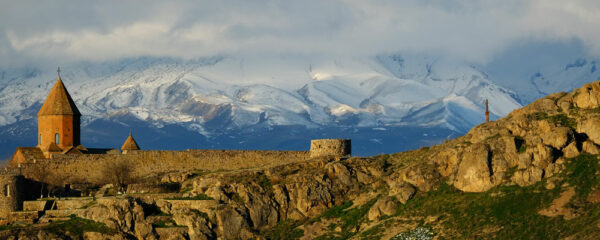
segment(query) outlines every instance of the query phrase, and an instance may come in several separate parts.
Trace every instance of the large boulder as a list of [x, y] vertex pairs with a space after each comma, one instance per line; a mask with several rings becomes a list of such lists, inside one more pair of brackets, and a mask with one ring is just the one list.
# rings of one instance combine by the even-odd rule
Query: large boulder
[[455, 148], [446, 148], [441, 151], [437, 153], [432, 157], [437, 167], [437, 171], [441, 174], [442, 177], [446, 177], [450, 175], [455, 171], [459, 161], [459, 154]]
[[577, 107], [587, 109], [596, 108], [600, 106], [600, 81], [595, 81], [584, 85], [579, 89], [578, 89], [574, 98], [574, 102]]
[[570, 139], [573, 139], [573, 135], [572, 130], [566, 127], [558, 127], [556, 128], [555, 128], [550, 131], [546, 132], [541, 135], [542, 141], [545, 144], [553, 147], [557, 149], [561, 149], [565, 147], [568, 143]]
[[377, 220], [378, 219], [382, 216], [389, 215], [387, 216], [392, 215], [396, 212], [398, 206], [396, 202], [395, 202], [393, 198], [385, 197], [378, 199], [377, 201], [370, 209], [367, 215], [368, 219], [371, 221]]
[[401, 173], [402, 177], [402, 181], [409, 183], [417, 188], [421, 191], [426, 192], [432, 190], [437, 182], [438, 184], [440, 178], [440, 174], [435, 170], [435, 167], [428, 164], [421, 164], [414, 167], [410, 168], [406, 170]]
[[485, 144], [473, 144], [466, 149], [462, 157], [454, 183], [454, 186], [459, 189], [466, 192], [482, 192], [488, 190], [494, 186], [491, 180], [492, 171], [490, 150]]
[[586, 120], [579, 123], [577, 129], [578, 132], [586, 134], [590, 140], [597, 144], [600, 144], [600, 119], [592, 118]]

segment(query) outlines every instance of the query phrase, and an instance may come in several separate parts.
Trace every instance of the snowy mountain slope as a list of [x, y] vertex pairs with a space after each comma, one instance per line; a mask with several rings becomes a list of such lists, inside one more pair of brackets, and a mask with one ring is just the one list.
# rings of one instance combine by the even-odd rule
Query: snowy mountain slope
[[[145, 128], [158, 135], [153, 139], [168, 136], [161, 129], [168, 126], [188, 132], [193, 136], [216, 140], [215, 147], [244, 142], [250, 135], [268, 138], [273, 142], [298, 141], [297, 135], [307, 134], [314, 137], [337, 137], [360, 133], [371, 138], [363, 141], [384, 146], [380, 136], [388, 136], [390, 129], [403, 129], [414, 128], [418, 138], [425, 142], [433, 135], [428, 128], [445, 134], [435, 136], [436, 141], [455, 134], [463, 133], [475, 125], [483, 122], [484, 100], [489, 99], [492, 119], [503, 116], [525, 103], [520, 94], [528, 93], [529, 89], [508, 89], [509, 83], [499, 83], [484, 67], [437, 57], [395, 54], [363, 59], [310, 60], [284, 57], [264, 62], [233, 57], [219, 57], [191, 60], [164, 58], [141, 58], [99, 63], [80, 62], [62, 67], [62, 78], [83, 115], [83, 127], [137, 128], [140, 121], [148, 124]], [[32, 121], [56, 78], [54, 71], [29, 68], [0, 70], [0, 132], [15, 135], [20, 134], [15, 129], [19, 122]], [[560, 87], [571, 88], [592, 77], [598, 72], [595, 61], [586, 60], [577, 62], [568, 66], [550, 67], [541, 72], [543, 77], [533, 82], [538, 92], [552, 91]], [[105, 139], [97, 129], [90, 132], [90, 138]], [[282, 128], [295, 129], [285, 134], [267, 132]], [[328, 136], [321, 133], [333, 133], [337, 135]], [[305, 145], [294, 142], [293, 146]]]
[[[397, 61], [398, 56], [391, 56], [391, 60], [380, 58], [372, 59], [370, 65], [358, 71], [354, 67], [356, 62], [349, 63], [353, 68], [345, 72], [343, 64], [337, 64], [333, 67], [322, 67], [309, 63], [299, 67], [296, 72], [304, 72], [306, 66], [310, 66], [310, 70], [301, 81], [306, 81], [305, 85], [297, 90], [280, 88], [263, 84], [239, 85], [205, 77], [224, 59], [220, 58], [191, 61], [145, 58], [97, 66], [85, 64], [64, 67], [63, 78], [83, 114], [91, 119], [101, 118], [125, 111], [140, 119], [170, 123], [195, 123], [202, 124], [215, 118], [228, 119], [230, 128], [256, 125], [264, 121], [269, 125], [301, 125], [310, 127], [325, 126], [353, 116], [358, 118], [360, 126], [373, 126], [395, 124], [406, 125], [401, 119], [407, 114], [452, 94], [464, 96], [469, 105], [480, 105], [487, 97], [497, 104], [492, 106], [492, 112], [498, 115], [504, 115], [520, 105], [510, 97], [510, 92], [495, 85], [481, 72], [468, 66], [459, 66], [452, 69], [432, 63], [419, 65], [413, 69], [406, 69], [407, 60]], [[54, 81], [50, 74], [36, 71], [20, 76], [13, 72], [15, 81], [5, 77], [2, 81], [6, 84], [1, 91], [0, 106], [3, 125], [16, 122], [24, 110], [41, 102]], [[421, 119], [420, 124], [428, 123], [428, 119]], [[318, 81], [313, 79], [316, 75], [321, 76]], [[376, 68], [370, 67], [379, 62]], [[397, 70], [402, 68], [402, 74]], [[399, 77], [414, 77], [409, 79]]]

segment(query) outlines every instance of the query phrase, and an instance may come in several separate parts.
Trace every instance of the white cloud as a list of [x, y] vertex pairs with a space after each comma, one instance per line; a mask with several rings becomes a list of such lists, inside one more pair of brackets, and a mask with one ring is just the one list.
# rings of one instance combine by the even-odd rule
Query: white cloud
[[600, 2], [591, 0], [528, 0], [487, 1], [463, 0], [375, 0], [371, 1], [353, 0], [255, 1], [232, 0], [228, 1], [156, 1], [152, 2], [122, 1], [75, 2], [67, 1], [46, 2], [0, 1], [0, 63], [6, 64], [21, 59], [105, 60], [144, 55], [192, 58], [224, 54], [257, 55], [264, 56], [286, 54], [306, 56], [359, 56], [390, 52], [422, 52], [440, 54], [476, 62], [485, 62], [508, 46], [520, 41], [568, 41], [574, 39], [581, 40], [592, 54], [600, 55], [600, 6]]

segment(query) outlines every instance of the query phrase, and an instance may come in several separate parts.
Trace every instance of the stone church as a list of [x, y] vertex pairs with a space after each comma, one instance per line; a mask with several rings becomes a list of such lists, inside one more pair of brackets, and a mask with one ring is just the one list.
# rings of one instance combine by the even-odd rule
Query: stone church
[[[107, 150], [97, 149], [88, 149], [81, 144], [80, 127], [80, 122], [81, 114], [78, 109], [59, 75], [57, 80], [51, 90], [37, 115], [38, 117], [38, 144], [34, 147], [18, 147], [10, 162], [10, 166], [16, 166], [21, 163], [26, 163], [30, 159], [51, 158], [57, 154], [69, 155], [72, 154], [82, 154], [107, 152]], [[123, 145], [121, 149], [124, 154], [140, 149], [138, 145], [130, 133]]]

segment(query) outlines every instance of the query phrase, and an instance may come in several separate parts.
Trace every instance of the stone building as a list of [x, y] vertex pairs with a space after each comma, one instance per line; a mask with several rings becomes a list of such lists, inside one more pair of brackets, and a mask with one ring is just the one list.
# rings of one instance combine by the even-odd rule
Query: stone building
[[[68, 153], [72, 151], [77, 152], [76, 146], [80, 145], [80, 119], [81, 115], [75, 104], [59, 76], [56, 82], [47, 97], [38, 114], [38, 147], [51, 151], [59, 151], [63, 153]], [[44, 155], [48, 156], [49, 152], [44, 151]]]
[[[13, 167], [17, 167], [21, 164], [34, 162], [39, 159], [46, 159], [53, 158], [54, 155], [70, 155], [93, 154], [99, 154], [108, 153], [111, 149], [89, 149], [81, 145], [80, 128], [80, 122], [81, 114], [78, 109], [59, 75], [55, 83], [38, 113], [38, 143], [36, 147], [18, 147], [10, 160], [9, 165]], [[141, 150], [131, 135], [126, 140], [122, 148], [123, 154], [134, 150]]]

